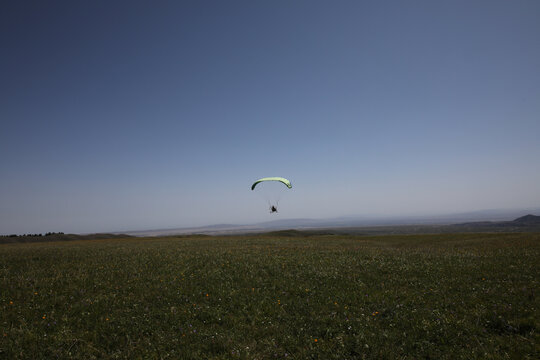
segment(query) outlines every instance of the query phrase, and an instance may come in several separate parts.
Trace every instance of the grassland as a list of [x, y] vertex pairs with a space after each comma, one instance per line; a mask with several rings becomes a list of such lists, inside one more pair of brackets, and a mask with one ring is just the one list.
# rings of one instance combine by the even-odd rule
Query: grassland
[[0, 245], [0, 358], [50, 359], [54, 358], [93, 359], [139, 358], [174, 359], [428, 359], [540, 359], [540, 286], [540, 234], [457, 234], [372, 236], [310, 235], [283, 232], [279, 234], [249, 236], [140, 238]]

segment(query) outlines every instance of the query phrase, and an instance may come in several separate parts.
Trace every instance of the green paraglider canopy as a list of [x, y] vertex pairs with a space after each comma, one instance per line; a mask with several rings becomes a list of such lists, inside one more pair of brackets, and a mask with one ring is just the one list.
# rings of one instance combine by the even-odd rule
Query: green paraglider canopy
[[251, 187], [251, 190], [254, 190], [257, 184], [267, 181], [277, 181], [282, 183], [288, 187], [289, 189], [292, 188], [291, 182], [288, 180], [284, 178], [280, 177], [265, 177], [267, 178], [262, 178], [255, 181]]

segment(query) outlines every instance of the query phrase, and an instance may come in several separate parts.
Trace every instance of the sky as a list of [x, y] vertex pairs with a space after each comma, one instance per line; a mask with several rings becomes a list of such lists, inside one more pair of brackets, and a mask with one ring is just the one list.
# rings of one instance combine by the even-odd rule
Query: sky
[[[185, 227], [227, 223], [240, 224], [287, 218], [319, 218], [345, 216], [427, 215], [489, 209], [540, 207], [540, 2], [535, 0], [389, 1], [31, 1], [3, 1], [0, 6], [0, 234], [59, 232], [81, 233]], [[266, 202], [249, 189], [256, 178], [278, 175], [290, 179], [294, 187], [282, 193], [278, 214], [269, 214]]]

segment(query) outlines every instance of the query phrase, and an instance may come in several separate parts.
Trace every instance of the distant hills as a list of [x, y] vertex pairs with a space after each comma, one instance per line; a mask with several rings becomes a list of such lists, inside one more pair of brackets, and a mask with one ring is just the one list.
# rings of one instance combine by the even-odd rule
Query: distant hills
[[459, 229], [459, 228], [478, 231], [518, 231], [522, 230], [531, 231], [540, 231], [540, 216], [537, 216], [529, 214], [515, 219], [511, 221], [497, 221], [471, 222], [451, 225], [450, 227], [453, 228]]
[[454, 226], [459, 226], [464, 227], [468, 226], [479, 227], [495, 227], [500, 228], [513, 227], [536, 226], [540, 225], [540, 216], [537, 216], [529, 214], [515, 219], [511, 221], [489, 221], [471, 222], [456, 224], [451, 225]]
[[[374, 217], [344, 217], [325, 219], [284, 219], [246, 225], [226, 224], [221, 224], [209, 226], [138, 231], [129, 231], [124, 233], [135, 236], [160, 236], [194, 234], [219, 235], [257, 233], [294, 229], [303, 231], [331, 229], [335, 232], [356, 234], [361, 233], [372, 234], [385, 233], [418, 233], [494, 231], [540, 231], [539, 216], [529, 215], [521, 216], [525, 211], [511, 210], [484, 210], [457, 214], [426, 216], [411, 216], [378, 218]], [[540, 213], [540, 209], [535, 209], [531, 212]]]

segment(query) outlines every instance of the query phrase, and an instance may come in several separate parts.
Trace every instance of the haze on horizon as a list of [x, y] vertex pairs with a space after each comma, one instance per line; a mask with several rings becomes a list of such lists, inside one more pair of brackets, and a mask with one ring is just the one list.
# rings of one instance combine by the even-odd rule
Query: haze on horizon
[[[60, 231], [77, 233], [198, 226], [219, 223], [245, 223], [286, 218], [333, 217], [347, 215], [415, 215], [506, 208], [540, 208], [540, 1], [462, 1], [440, 2], [421, 0], [408, 2], [398, 1], [276, 1], [136, 2], [130, 1], [56, 2], [18, 1], [0, 3], [1, 72], [0, 87], [0, 234]], [[277, 217], [268, 213], [266, 204], [249, 189], [255, 179], [267, 176], [282, 176], [291, 180], [294, 188], [282, 199]]]

